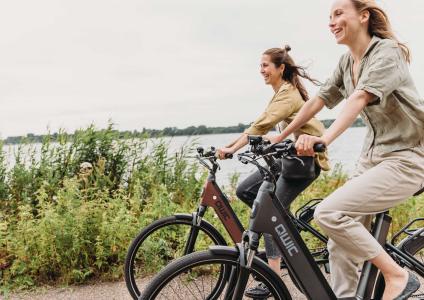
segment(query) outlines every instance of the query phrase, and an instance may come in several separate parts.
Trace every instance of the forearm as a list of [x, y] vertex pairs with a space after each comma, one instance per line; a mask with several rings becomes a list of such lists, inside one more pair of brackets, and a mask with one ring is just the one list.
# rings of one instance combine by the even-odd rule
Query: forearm
[[237, 138], [232, 142], [224, 147], [229, 148], [230, 148], [236, 144], [239, 140], [243, 138], [244, 134], [243, 134]]
[[226, 147], [230, 148], [235, 152], [237, 151], [248, 143], [248, 135], [244, 133], [235, 141], [232, 144]]
[[359, 114], [369, 102], [372, 98], [372, 95], [366, 92], [362, 91], [356, 91], [349, 97], [347, 101], [340, 114], [332, 124], [325, 132], [322, 138], [326, 145], [330, 144], [342, 133], [353, 124]]
[[279, 136], [281, 141], [286, 138], [291, 134], [300, 128], [319, 112], [324, 106], [324, 101], [318, 97], [314, 97], [314, 98], [306, 102], [302, 107], [298, 113], [293, 121], [283, 130]]

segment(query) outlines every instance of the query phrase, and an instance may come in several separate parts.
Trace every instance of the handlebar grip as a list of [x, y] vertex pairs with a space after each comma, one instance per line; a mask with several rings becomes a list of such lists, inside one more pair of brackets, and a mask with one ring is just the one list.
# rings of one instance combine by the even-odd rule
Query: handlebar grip
[[226, 153], [224, 157], [227, 159], [232, 159], [233, 158], [233, 154], [229, 153]]
[[326, 145], [321, 143], [317, 143], [319, 144], [315, 144], [313, 148], [315, 152], [324, 152], [326, 149]]

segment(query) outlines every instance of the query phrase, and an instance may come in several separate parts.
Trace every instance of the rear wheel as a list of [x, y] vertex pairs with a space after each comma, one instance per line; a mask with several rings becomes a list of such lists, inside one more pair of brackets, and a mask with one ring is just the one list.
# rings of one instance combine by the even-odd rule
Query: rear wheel
[[[398, 246], [399, 249], [415, 258], [421, 266], [421, 268], [424, 268], [424, 228], [422, 228], [417, 230], [418, 234], [414, 237], [409, 237], [400, 242]], [[410, 265], [408, 266], [404, 263], [400, 262], [399, 264], [403, 267], [409, 269], [407, 270], [415, 274], [420, 281], [421, 285], [419, 289], [409, 298], [413, 299], [424, 299], [424, 272], [421, 271], [416, 264]], [[376, 299], [380, 299], [384, 291], [384, 278], [380, 273], [377, 284], [378, 287], [376, 291]]]
[[[127, 253], [125, 264], [125, 279], [128, 290], [133, 298], [137, 299], [150, 274], [154, 274], [167, 265], [172, 260], [190, 252], [208, 249], [212, 245], [227, 245], [222, 235], [210, 224], [203, 219], [199, 227], [194, 227], [192, 215], [175, 215], [157, 220], [143, 229], [132, 242]], [[187, 245], [190, 239], [192, 240], [191, 245]]]
[[[231, 299], [232, 293], [237, 275], [237, 271], [240, 267], [238, 262], [239, 254], [234, 248], [226, 247], [217, 247], [219, 250], [214, 249], [190, 254], [172, 262], [153, 278], [150, 283], [143, 292], [140, 298], [144, 300], [160, 299]], [[255, 257], [249, 272], [249, 277], [246, 289], [254, 286], [258, 280], [264, 283], [270, 291], [272, 295], [267, 299], [291, 299], [289, 292], [280, 277], [268, 267], [266, 263]], [[240, 299], [249, 299], [245, 295]]]

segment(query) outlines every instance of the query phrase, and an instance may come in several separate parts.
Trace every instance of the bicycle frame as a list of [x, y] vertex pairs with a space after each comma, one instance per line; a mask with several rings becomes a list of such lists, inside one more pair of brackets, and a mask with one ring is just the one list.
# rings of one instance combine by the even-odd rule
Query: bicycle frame
[[240, 243], [242, 236], [243, 231], [244, 233], [244, 228], [231, 206], [227, 198], [216, 183], [214, 174], [210, 174], [204, 186], [203, 191], [201, 195], [201, 199], [199, 208], [198, 213], [198, 217], [203, 217], [206, 211], [206, 207], [212, 207], [223, 224], [230, 236], [234, 243]]
[[[243, 242], [248, 243], [253, 253], [247, 253], [247, 258], [240, 258], [240, 262], [247, 262], [241, 265], [240, 271], [238, 276], [233, 299], [241, 299], [244, 292], [246, 282], [249, 275], [247, 270], [249, 267], [250, 256], [254, 255], [256, 245], [258, 244], [259, 234], [268, 233], [272, 235], [282, 253], [282, 257], [293, 276], [305, 295], [310, 299], [317, 299], [321, 300], [332, 299], [337, 299], [324, 276], [318, 267], [291, 219], [289, 213], [286, 209], [276, 198], [273, 191], [275, 186], [267, 177], [260, 188], [251, 213], [249, 229], [243, 236]], [[366, 262], [363, 268], [355, 297], [346, 299], [371, 299], [372, 294], [376, 280], [378, 270], [371, 263]], [[381, 213], [377, 215], [375, 225], [371, 234], [384, 246], [391, 220], [390, 216], [385, 213]], [[405, 254], [396, 249], [393, 251], [405, 257]], [[412, 263], [414, 258], [405, 258]], [[240, 255], [244, 255], [244, 250], [242, 250]], [[243, 249], [243, 244], [238, 246]]]

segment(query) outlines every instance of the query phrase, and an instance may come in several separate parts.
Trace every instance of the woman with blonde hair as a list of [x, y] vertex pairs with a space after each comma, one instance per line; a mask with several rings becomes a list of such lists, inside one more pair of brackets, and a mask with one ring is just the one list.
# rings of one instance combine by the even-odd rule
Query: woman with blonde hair
[[329, 236], [330, 263], [332, 287], [338, 297], [351, 297], [355, 295], [361, 267], [364, 261], [370, 261], [382, 272], [386, 284], [383, 299], [406, 299], [418, 289], [420, 284], [416, 276], [397, 265], [372, 236], [368, 230], [373, 215], [387, 210], [403, 202], [419, 190], [424, 180], [424, 101], [418, 94], [409, 72], [410, 53], [408, 48], [397, 40], [392, 30], [386, 13], [372, 0], [337, 0], [332, 4], [329, 27], [338, 44], [345, 44], [350, 50], [342, 56], [333, 74], [321, 88], [316, 96], [304, 105], [294, 120], [280, 135], [268, 138], [274, 143], [279, 142], [298, 129], [325, 106], [332, 108], [346, 98], [346, 103], [336, 120], [321, 137], [303, 135], [298, 138], [296, 146], [299, 155], [313, 155], [313, 145], [320, 142], [329, 145], [352, 124], [359, 114], [367, 125], [368, 131], [354, 177], [320, 203], [315, 212], [315, 220]]

